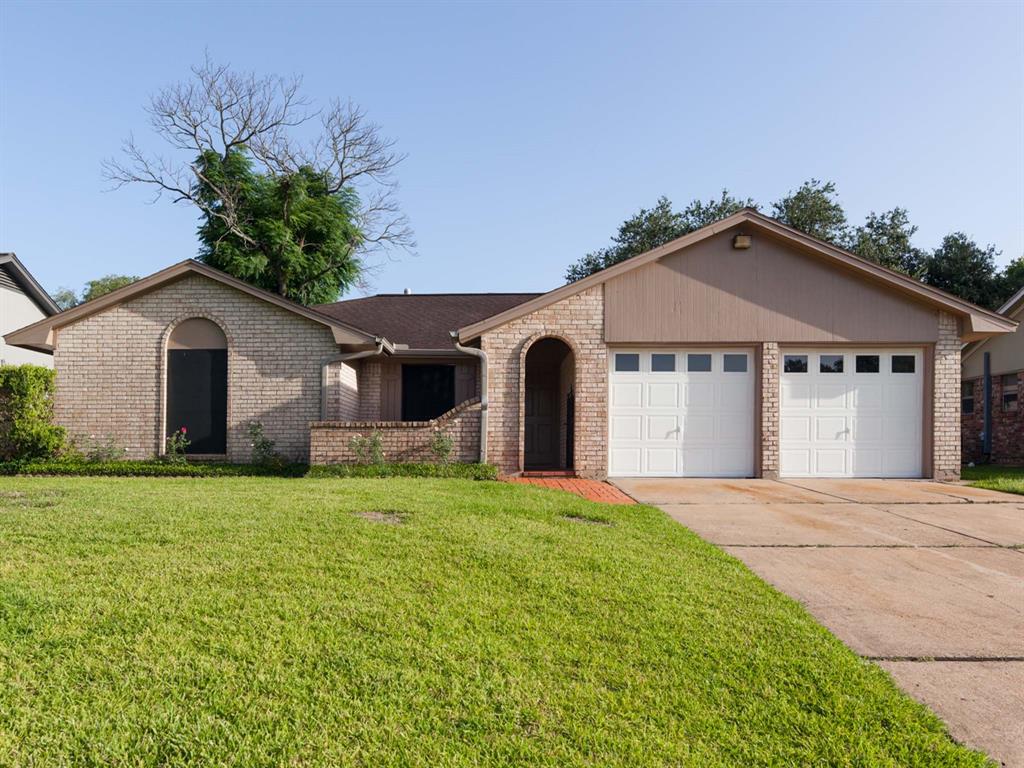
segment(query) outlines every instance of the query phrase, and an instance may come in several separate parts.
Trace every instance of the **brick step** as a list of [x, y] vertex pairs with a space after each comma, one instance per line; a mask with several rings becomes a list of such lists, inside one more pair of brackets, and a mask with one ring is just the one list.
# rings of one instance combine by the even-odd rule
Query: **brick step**
[[574, 470], [532, 470], [530, 471], [523, 471], [519, 476], [523, 478], [576, 478], [577, 476]]

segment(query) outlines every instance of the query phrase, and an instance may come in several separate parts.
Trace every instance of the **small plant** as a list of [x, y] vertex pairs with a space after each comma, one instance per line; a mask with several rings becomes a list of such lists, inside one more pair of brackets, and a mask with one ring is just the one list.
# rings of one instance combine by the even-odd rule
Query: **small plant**
[[123, 459], [127, 449], [120, 447], [112, 436], [99, 436], [92, 435], [80, 441], [73, 441], [71, 447], [66, 453], [69, 458], [79, 457], [84, 461], [92, 463], [103, 463]]
[[166, 439], [166, 445], [165, 460], [170, 463], [180, 464], [186, 462], [186, 450], [191, 443], [187, 436], [187, 431], [186, 427], [182, 427]]
[[382, 434], [376, 430], [368, 437], [359, 434], [352, 437], [349, 444], [359, 463], [381, 465], [385, 463], [385, 456], [382, 445]]
[[454, 446], [454, 440], [445, 432], [438, 429], [433, 432], [429, 446], [431, 452], [439, 463], [446, 464], [449, 462]]
[[267, 466], [277, 466], [285, 463], [275, 450], [275, 442], [266, 437], [262, 423], [254, 420], [249, 422], [248, 429], [251, 448], [251, 461], [254, 465]]

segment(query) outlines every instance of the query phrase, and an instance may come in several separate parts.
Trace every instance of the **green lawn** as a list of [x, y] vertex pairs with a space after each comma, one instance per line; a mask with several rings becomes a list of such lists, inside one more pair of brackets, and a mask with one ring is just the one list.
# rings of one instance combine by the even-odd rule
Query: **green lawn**
[[934, 766], [986, 764], [983, 757], [953, 744], [934, 715], [899, 693], [883, 671], [857, 658], [792, 602], [760, 581], [736, 560], [702, 541], [652, 508], [600, 506], [557, 492], [516, 485], [455, 480], [0, 478], [0, 764], [15, 766], [270, 765], [279, 766], [660, 766], [769, 765]]
[[1009, 467], [990, 465], [981, 465], [972, 467], [963, 467], [962, 472], [962, 479], [970, 482], [971, 486], [1012, 493], [1024, 494], [1024, 467]]

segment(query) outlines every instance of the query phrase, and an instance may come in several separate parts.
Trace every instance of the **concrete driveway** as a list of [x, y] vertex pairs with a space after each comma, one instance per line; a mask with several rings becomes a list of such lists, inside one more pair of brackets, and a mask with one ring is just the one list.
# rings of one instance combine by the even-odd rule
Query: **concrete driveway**
[[906, 692], [931, 707], [948, 725], [953, 737], [1009, 765], [1024, 766], [1024, 497], [927, 481], [866, 480], [747, 480], [631, 479], [615, 483], [636, 500], [658, 506], [676, 520], [745, 562], [759, 576], [804, 604], [815, 617], [857, 653], [882, 665]]

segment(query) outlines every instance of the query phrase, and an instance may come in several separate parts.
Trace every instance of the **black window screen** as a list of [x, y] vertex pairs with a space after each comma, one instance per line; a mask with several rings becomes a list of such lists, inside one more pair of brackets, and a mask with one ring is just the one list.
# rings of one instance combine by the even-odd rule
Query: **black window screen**
[[184, 427], [190, 444], [185, 451], [190, 454], [226, 454], [227, 382], [227, 349], [200, 350], [168, 349], [167, 402], [167, 437]]
[[438, 417], [455, 406], [455, 367], [451, 365], [402, 365], [402, 378], [401, 407], [403, 421], [425, 421]]

